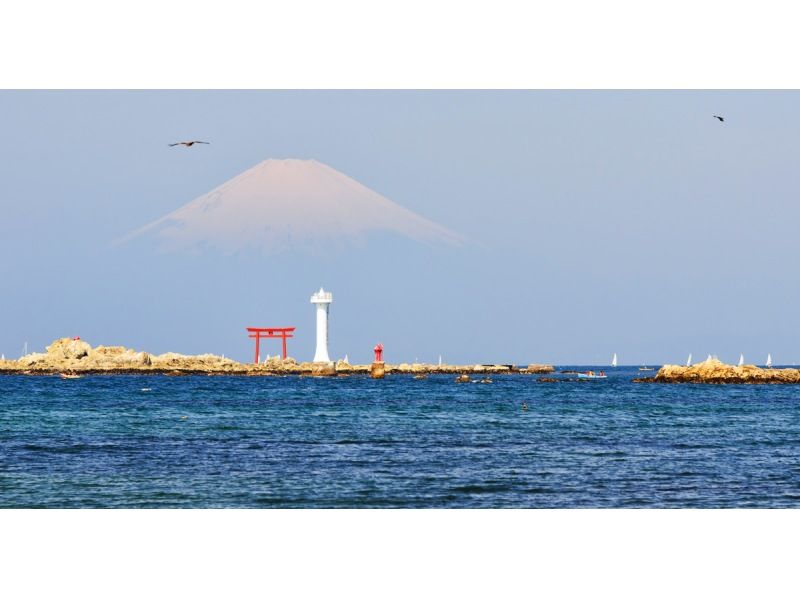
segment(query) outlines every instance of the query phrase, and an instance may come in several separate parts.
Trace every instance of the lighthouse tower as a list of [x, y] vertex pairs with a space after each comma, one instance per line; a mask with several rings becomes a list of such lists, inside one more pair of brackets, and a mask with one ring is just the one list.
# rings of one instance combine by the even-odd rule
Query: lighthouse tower
[[317, 320], [316, 349], [313, 361], [330, 363], [328, 351], [328, 318], [329, 306], [332, 301], [332, 293], [326, 291], [321, 287], [319, 291], [315, 293], [311, 296], [310, 302], [316, 304], [317, 308], [316, 322]]

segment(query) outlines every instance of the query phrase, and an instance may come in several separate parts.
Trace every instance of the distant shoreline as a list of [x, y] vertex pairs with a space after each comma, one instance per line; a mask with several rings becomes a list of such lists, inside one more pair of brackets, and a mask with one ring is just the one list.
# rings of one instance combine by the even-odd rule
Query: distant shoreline
[[[0, 360], [0, 375], [50, 375], [65, 374], [88, 375], [155, 375], [178, 376], [188, 375], [271, 376], [304, 375], [319, 376], [370, 375], [371, 365], [353, 365], [344, 360], [323, 363], [299, 362], [290, 357], [285, 359], [276, 356], [261, 363], [246, 364], [214, 354], [190, 355], [171, 353], [156, 355], [119, 346], [93, 346], [79, 338], [62, 338], [54, 341], [48, 346], [45, 353], [32, 353], [17, 360]], [[386, 374], [398, 374], [403, 373], [424, 375], [431, 374], [538, 374], [555, 372], [555, 368], [551, 365], [533, 364], [523, 367], [508, 364], [468, 365], [401, 363], [397, 364], [382, 364]]]
[[[411, 375], [422, 378], [431, 375], [447, 375], [468, 376], [551, 374], [556, 376], [540, 376], [538, 382], [549, 383], [587, 381], [587, 378], [568, 377], [579, 372], [565, 369], [557, 372], [553, 365], [533, 364], [522, 366], [511, 364], [469, 364], [465, 365], [409, 363], [351, 364], [345, 360], [334, 362], [298, 362], [291, 357], [284, 359], [276, 356], [259, 363], [248, 364], [212, 354], [194, 355], [167, 353], [156, 355], [119, 346], [93, 346], [77, 337], [57, 339], [48, 346], [45, 353], [32, 353], [17, 360], [0, 360], [0, 375], [59, 376], [67, 377], [125, 375], [272, 377], [298, 376], [329, 377], [370, 376], [375, 365], [386, 375]], [[663, 365], [653, 377], [634, 378], [631, 382], [668, 384], [681, 383], [714, 384], [800, 384], [800, 369], [786, 368], [761, 368], [754, 365], [733, 366], [711, 358], [692, 366]], [[601, 367], [588, 366], [599, 372]], [[615, 368], [601, 368], [610, 372]]]

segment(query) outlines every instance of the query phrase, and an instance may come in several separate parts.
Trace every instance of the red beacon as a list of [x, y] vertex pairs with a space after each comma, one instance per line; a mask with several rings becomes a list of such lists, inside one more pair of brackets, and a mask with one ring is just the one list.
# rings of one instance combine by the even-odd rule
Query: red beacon
[[375, 358], [375, 362], [382, 362], [383, 360], [382, 354], [384, 348], [382, 343], [378, 343], [374, 348]]

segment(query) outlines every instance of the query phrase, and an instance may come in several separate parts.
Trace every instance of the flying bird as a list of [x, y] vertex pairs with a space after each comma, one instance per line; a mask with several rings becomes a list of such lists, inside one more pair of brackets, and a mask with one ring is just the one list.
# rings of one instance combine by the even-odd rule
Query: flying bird
[[195, 144], [210, 144], [210, 142], [208, 142], [195, 140], [193, 141], [185, 141], [173, 143], [169, 144], [170, 147], [178, 145], [182, 145], [188, 147], [190, 147]]
[[724, 118], [720, 116], [716, 115], [713, 115], [713, 117], [717, 119], [721, 122], [724, 122]]

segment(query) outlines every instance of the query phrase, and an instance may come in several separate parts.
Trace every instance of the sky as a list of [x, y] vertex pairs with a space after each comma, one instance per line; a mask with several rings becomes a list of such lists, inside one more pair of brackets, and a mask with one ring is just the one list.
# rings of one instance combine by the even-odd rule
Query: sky
[[[316, 325], [310, 295], [321, 286], [333, 292], [329, 329], [331, 357], [370, 362], [372, 345], [380, 341], [390, 362], [503, 363], [605, 364], [616, 351], [621, 364], [678, 363], [716, 353], [722, 360], [763, 363], [769, 351], [776, 363], [800, 362], [798, 342], [800, 279], [796, 274], [800, 127], [797, 92], [601, 91], [62, 91], [2, 92], [0, 99], [0, 353], [18, 358], [25, 342], [36, 352], [60, 336], [80, 336], [93, 345], [123, 345], [152, 352], [215, 353], [246, 361], [253, 357], [245, 326], [297, 326], [288, 353], [302, 361], [312, 359]], [[359, 182], [392, 201], [464, 237], [459, 246], [427, 244], [379, 230], [355, 246], [333, 246], [323, 252], [291, 248], [278, 252], [169, 251], [148, 237], [118, 246], [114, 241], [180, 207], [262, 161], [271, 158], [314, 159]], [[212, 144], [187, 148], [167, 145], [182, 139], [204, 139]], [[278, 351], [266, 341], [261, 354]]]

